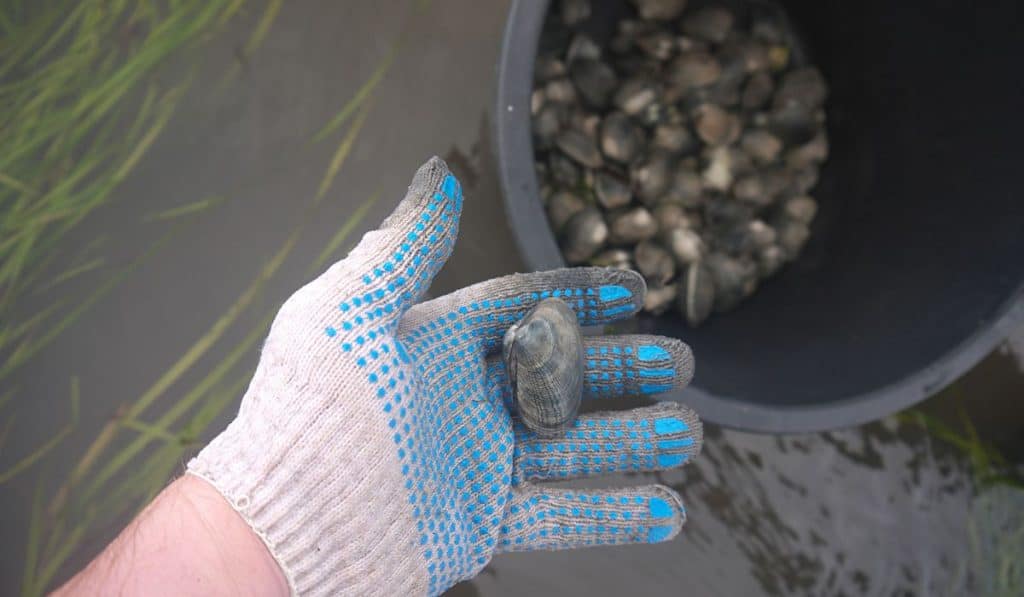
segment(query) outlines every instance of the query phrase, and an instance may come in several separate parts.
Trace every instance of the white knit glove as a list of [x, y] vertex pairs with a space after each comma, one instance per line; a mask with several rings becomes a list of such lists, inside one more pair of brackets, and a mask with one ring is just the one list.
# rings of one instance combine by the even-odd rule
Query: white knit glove
[[[423, 303], [416, 304], [453, 249], [463, 200], [460, 185], [438, 157], [419, 168], [404, 200], [378, 230], [367, 233], [350, 255], [294, 294], [277, 314], [237, 418], [189, 464], [189, 471], [214, 485], [262, 538], [282, 568], [294, 592], [301, 595], [436, 594], [478, 573], [496, 552], [669, 540], [686, 519], [679, 495], [662, 485], [590, 491], [548, 487], [534, 482], [622, 471], [649, 471], [678, 467], [698, 452], [703, 432], [694, 413], [672, 401], [630, 411], [583, 415], [563, 437], [541, 440], [523, 427], [507, 407], [510, 397], [504, 366], [497, 357], [504, 331], [542, 297], [560, 297], [576, 310], [582, 325], [602, 324], [633, 315], [643, 302], [644, 280], [633, 272], [596, 268], [580, 268], [496, 278]], [[687, 383], [692, 375], [692, 354], [682, 342], [654, 336], [587, 338], [586, 397], [657, 393]]]

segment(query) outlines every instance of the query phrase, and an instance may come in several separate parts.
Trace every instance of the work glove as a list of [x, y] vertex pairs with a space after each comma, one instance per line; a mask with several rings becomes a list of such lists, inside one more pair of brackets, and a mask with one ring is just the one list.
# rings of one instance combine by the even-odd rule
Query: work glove
[[[581, 325], [603, 325], [634, 315], [642, 304], [646, 285], [636, 272], [599, 268], [577, 268], [508, 276], [483, 282], [435, 299], [419, 302], [453, 249], [463, 202], [461, 185], [438, 157], [419, 168], [405, 198], [377, 231], [368, 232], [348, 256], [291, 296], [278, 312], [236, 419], [188, 464], [188, 471], [216, 487], [267, 545], [297, 595], [437, 594], [479, 572], [497, 552], [667, 541], [677, 534], [686, 518], [681, 498], [661, 485], [595, 490], [556, 488], [540, 482], [619, 472], [663, 470], [680, 466], [699, 451], [703, 429], [692, 411], [672, 401], [628, 411], [582, 414], [568, 430], [553, 438], [539, 438], [517, 421], [501, 351], [503, 333], [541, 299], [557, 296], [574, 309]], [[693, 374], [692, 354], [685, 344], [662, 336], [585, 336], [585, 399], [655, 394], [685, 385]]]

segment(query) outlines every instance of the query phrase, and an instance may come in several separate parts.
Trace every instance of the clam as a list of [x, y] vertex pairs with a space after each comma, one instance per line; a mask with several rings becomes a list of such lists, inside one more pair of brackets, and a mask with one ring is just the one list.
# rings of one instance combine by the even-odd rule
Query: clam
[[708, 188], [720, 191], [727, 191], [733, 184], [735, 167], [733, 163], [733, 155], [727, 147], [715, 147], [706, 154], [706, 166], [702, 172], [702, 184]]
[[782, 79], [774, 98], [774, 106], [779, 107], [795, 104], [811, 109], [817, 108], [823, 104], [827, 93], [827, 88], [823, 75], [816, 67], [803, 67], [789, 72]]
[[598, 60], [601, 55], [601, 48], [592, 38], [584, 33], [577, 33], [571, 41], [566, 53], [566, 59], [570, 64], [577, 60]]
[[641, 113], [651, 104], [657, 100], [658, 94], [658, 89], [655, 83], [646, 78], [641, 77], [627, 80], [614, 95], [613, 102], [621, 111], [629, 115], [637, 115]]
[[674, 284], [668, 284], [663, 286], [651, 285], [648, 289], [644, 299], [643, 309], [653, 314], [658, 315], [668, 310], [676, 299], [677, 295], [677, 286]]
[[635, 246], [634, 255], [638, 270], [648, 282], [659, 286], [664, 285], [675, 276], [675, 265], [672, 254], [657, 244], [649, 241], [642, 241]]
[[564, 224], [564, 237], [562, 245], [563, 255], [570, 264], [577, 264], [584, 263], [603, 246], [609, 235], [609, 230], [599, 210], [593, 207], [587, 207], [576, 213]]
[[567, 191], [557, 191], [551, 195], [547, 202], [547, 213], [552, 230], [558, 233], [575, 214], [583, 210], [586, 206], [584, 201], [571, 192]]
[[721, 67], [719, 63], [710, 53], [702, 51], [696, 51], [683, 54], [674, 59], [668, 68], [668, 81], [675, 95], [680, 96], [691, 89], [710, 85], [716, 81], [721, 74]]
[[759, 129], [754, 129], [746, 132], [741, 136], [740, 144], [744, 151], [752, 157], [757, 162], [761, 164], [765, 164], [773, 162], [779, 155], [783, 147], [782, 141], [777, 137], [767, 131]]
[[579, 167], [569, 158], [560, 152], [552, 151], [550, 153], [547, 166], [551, 179], [563, 186], [569, 188], [575, 187], [579, 183], [580, 173]]
[[576, 92], [571, 81], [566, 78], [557, 78], [548, 82], [545, 87], [545, 94], [548, 101], [559, 103], [573, 103], [576, 99]]
[[600, 168], [603, 162], [599, 151], [594, 141], [584, 133], [574, 130], [567, 130], [558, 134], [555, 141], [559, 149], [566, 155], [578, 163], [588, 168]]
[[658, 224], [651, 213], [643, 207], [637, 207], [610, 215], [608, 222], [610, 232], [608, 240], [614, 244], [634, 244], [651, 238], [658, 232]]
[[745, 298], [755, 291], [757, 284], [757, 266], [752, 262], [720, 254], [712, 254], [704, 261], [714, 284], [715, 292], [713, 307], [716, 312], [725, 312], [733, 309]]
[[572, 63], [569, 68], [570, 75], [577, 89], [585, 102], [594, 107], [600, 108], [607, 105], [618, 84], [616, 75], [610, 66], [598, 60], [586, 59], [580, 59]]
[[641, 150], [645, 140], [642, 130], [633, 124], [625, 114], [620, 112], [613, 112], [606, 117], [601, 125], [600, 136], [600, 145], [604, 155], [613, 160], [623, 163], [630, 163]]
[[656, 148], [662, 149], [669, 152], [682, 154], [691, 153], [699, 148], [699, 142], [685, 125], [675, 124], [664, 124], [656, 127], [653, 134], [652, 145]]
[[808, 226], [814, 218], [817, 212], [817, 203], [812, 197], [806, 196], [799, 196], [788, 200], [783, 207], [784, 213], [791, 218]]
[[636, 194], [640, 201], [648, 204], [656, 201], [665, 191], [668, 186], [673, 165], [671, 155], [661, 151], [656, 151], [639, 161], [633, 163], [630, 168], [630, 178]]
[[594, 193], [598, 203], [606, 209], [613, 209], [623, 207], [630, 203], [632, 194], [628, 182], [608, 172], [600, 172], [595, 175], [594, 188]]
[[561, 4], [561, 16], [563, 23], [569, 26], [574, 26], [584, 21], [590, 17], [591, 13], [591, 6], [589, 0], [562, 0]]
[[535, 142], [541, 147], [546, 148], [552, 145], [556, 136], [560, 130], [565, 117], [564, 112], [564, 105], [555, 103], [547, 103], [540, 108], [534, 117], [532, 123], [532, 130]]
[[535, 64], [534, 74], [537, 81], [542, 82], [559, 77], [563, 77], [567, 72], [564, 62], [554, 56], [540, 54]]
[[711, 313], [715, 298], [715, 286], [709, 270], [697, 261], [689, 265], [680, 283], [678, 302], [681, 314], [692, 328], [701, 324]]
[[815, 117], [814, 112], [797, 102], [792, 102], [775, 108], [768, 116], [767, 122], [770, 130], [788, 145], [800, 145], [812, 140], [821, 128]]
[[683, 20], [682, 25], [683, 32], [693, 37], [715, 43], [723, 43], [731, 31], [735, 20], [733, 14], [723, 7], [711, 5], [699, 10]]
[[662, 201], [673, 203], [692, 208], [699, 205], [703, 194], [703, 183], [700, 175], [695, 171], [680, 167], [674, 174], [668, 189], [662, 197]]
[[582, 396], [584, 354], [583, 341], [575, 314], [564, 302], [554, 297], [541, 301], [520, 321], [509, 328], [504, 337], [503, 354], [512, 391], [513, 403], [520, 418], [527, 427], [542, 436], [554, 436], [572, 424], [578, 413]]
[[641, 19], [648, 20], [671, 20], [676, 18], [682, 13], [686, 6], [688, 0], [632, 0]]
[[663, 61], [671, 57], [676, 47], [675, 39], [672, 34], [667, 31], [659, 30], [637, 38], [635, 43], [640, 50], [654, 59]]
[[770, 98], [774, 89], [774, 81], [770, 74], [762, 72], [754, 75], [748, 80], [743, 89], [741, 97], [741, 103], [744, 108], [749, 109], [754, 109], [763, 106]]
[[669, 202], [660, 202], [651, 213], [658, 224], [659, 231], [667, 231], [676, 228], [687, 228], [693, 225], [690, 217], [686, 212], [681, 205]]
[[758, 252], [757, 257], [758, 273], [763, 279], [773, 275], [780, 270], [786, 259], [786, 255], [784, 250], [778, 245], [771, 245]]
[[728, 145], [738, 138], [742, 130], [742, 124], [739, 118], [735, 115], [714, 104], [703, 104], [696, 109], [694, 114], [695, 128], [698, 135], [708, 145], [715, 146]]
[[789, 259], [795, 259], [803, 248], [807, 241], [810, 235], [809, 227], [804, 223], [799, 221], [786, 219], [778, 227], [778, 234], [779, 244], [786, 253]]
[[757, 205], [763, 206], [771, 204], [782, 191], [788, 186], [791, 181], [784, 171], [776, 169], [766, 170], [739, 178], [733, 187], [733, 194], [737, 199]]
[[639, 270], [649, 287], [643, 310], [658, 315], [670, 306], [692, 326], [700, 324], [710, 313], [731, 310], [805, 250], [819, 204], [811, 195], [830, 150], [825, 107], [829, 85], [822, 71], [806, 62], [793, 35], [771, 7], [742, 7], [735, 3], [676, 0], [628, 0], [624, 18], [613, 17], [609, 27], [592, 28], [606, 17], [595, 0], [561, 0], [553, 4], [539, 42], [529, 109], [538, 185], [546, 214], [567, 263]]
[[819, 131], [811, 140], [804, 144], [789, 150], [786, 154], [785, 159], [788, 166], [795, 169], [799, 169], [809, 167], [814, 167], [826, 159], [829, 151], [828, 142], [826, 137], [824, 131]]
[[811, 166], [795, 170], [792, 174], [792, 178], [791, 191], [798, 193], [807, 193], [817, 184], [819, 173], [816, 167]]
[[678, 227], [667, 230], [661, 235], [662, 241], [669, 249], [672, 255], [679, 264], [684, 265], [698, 261], [705, 252], [705, 248], [704, 243], [699, 234], [692, 230], [682, 227]]
[[603, 267], [611, 267], [616, 269], [625, 270], [632, 269], [632, 257], [628, 251], [621, 249], [608, 249], [594, 256], [590, 261], [591, 265]]

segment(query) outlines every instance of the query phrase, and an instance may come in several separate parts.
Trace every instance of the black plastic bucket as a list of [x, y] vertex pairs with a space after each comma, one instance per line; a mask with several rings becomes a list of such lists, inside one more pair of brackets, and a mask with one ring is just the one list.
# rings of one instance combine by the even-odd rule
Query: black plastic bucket
[[[638, 319], [635, 330], [684, 338], [694, 348], [698, 366], [694, 385], [671, 398], [689, 403], [707, 420], [734, 427], [773, 432], [820, 430], [866, 422], [911, 405], [940, 390], [979, 361], [1024, 319], [1024, 86], [1020, 62], [1024, 57], [1021, 10], [1016, 2], [897, 3], [874, 0], [855, 2], [805, 0], [782, 3], [812, 60], [821, 67], [829, 84], [828, 120], [831, 154], [814, 194], [822, 206], [805, 254], [732, 313], [714, 317], [698, 330], [688, 329], [676, 315]], [[565, 266], [546, 222], [533, 166], [529, 105], [534, 57], [548, 2], [515, 0], [510, 11], [499, 65], [496, 148], [507, 214], [524, 261], [535, 270]], [[594, 0], [596, 19], [624, 8], [623, 3]]]

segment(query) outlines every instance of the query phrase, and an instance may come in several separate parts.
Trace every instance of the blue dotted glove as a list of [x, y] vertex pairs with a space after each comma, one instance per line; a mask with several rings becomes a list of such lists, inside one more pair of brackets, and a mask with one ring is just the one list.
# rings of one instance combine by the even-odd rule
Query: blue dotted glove
[[[673, 401], [624, 412], [585, 413], [560, 438], [538, 438], [516, 420], [499, 345], [506, 330], [542, 298], [558, 297], [574, 308], [582, 325], [601, 325], [632, 316], [642, 304], [645, 286], [638, 273], [600, 268], [578, 268], [508, 276], [477, 284], [436, 299], [417, 303], [453, 249], [463, 200], [460, 184], [436, 157], [419, 169], [405, 199], [379, 230], [368, 233], [350, 255], [289, 298], [276, 318], [237, 418], [188, 467], [219, 489], [267, 544], [298, 594], [436, 594], [478, 573], [496, 552], [666, 541], [676, 535], [686, 518], [681, 500], [674, 491], [659, 485], [591, 491], [548, 488], [538, 482], [625, 471], [652, 471], [678, 467], [699, 451], [703, 431], [694, 413]], [[585, 398], [654, 394], [687, 384], [694, 371], [689, 347], [675, 340], [653, 336], [586, 337]]]

